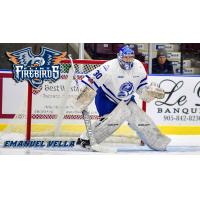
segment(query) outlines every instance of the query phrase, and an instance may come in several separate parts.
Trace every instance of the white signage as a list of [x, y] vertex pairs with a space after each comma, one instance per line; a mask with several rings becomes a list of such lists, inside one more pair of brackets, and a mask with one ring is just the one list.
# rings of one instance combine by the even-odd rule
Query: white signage
[[155, 100], [147, 105], [147, 112], [151, 117], [157, 125], [181, 125], [185, 126], [189, 125], [200, 126], [200, 77], [198, 76], [191, 77], [181, 76], [149, 76], [149, 82], [155, 82], [159, 84], [161, 88], [165, 90], [166, 94], [165, 98], [160, 100]]

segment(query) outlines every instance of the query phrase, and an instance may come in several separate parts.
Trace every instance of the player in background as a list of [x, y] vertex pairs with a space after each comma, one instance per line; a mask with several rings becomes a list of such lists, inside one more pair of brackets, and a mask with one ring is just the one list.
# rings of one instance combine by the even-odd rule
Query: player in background
[[[94, 123], [92, 128], [94, 133], [95, 138], [98, 144], [105, 140], [108, 137], [116, 130], [117, 130], [124, 121], [128, 121], [129, 126], [137, 132], [142, 140], [151, 148], [157, 150], [165, 150], [167, 145], [169, 142], [168, 138], [165, 138], [166, 136], [162, 136], [159, 131], [151, 120], [136, 104], [134, 97], [134, 93], [137, 93], [143, 101], [149, 102], [156, 98], [164, 98], [165, 92], [153, 83], [153, 84], [148, 85], [147, 80], [147, 75], [143, 65], [141, 62], [134, 58], [134, 51], [127, 45], [120, 49], [116, 59], [111, 60], [103, 64], [98, 68], [87, 74], [82, 81], [85, 86], [85, 88], [77, 99], [77, 106], [82, 110], [86, 109], [95, 97], [95, 105], [100, 117], [100, 120]], [[90, 143], [89, 139], [84, 132], [77, 141], [77, 144], [84, 147], [91, 144]], [[157, 145], [157, 140], [160, 143]], [[163, 141], [163, 137], [164, 137], [164, 144]]]

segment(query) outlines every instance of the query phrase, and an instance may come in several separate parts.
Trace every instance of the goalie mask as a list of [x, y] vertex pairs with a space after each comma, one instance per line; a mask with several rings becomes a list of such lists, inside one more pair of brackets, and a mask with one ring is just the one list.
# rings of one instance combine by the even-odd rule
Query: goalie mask
[[123, 47], [122, 47], [117, 55], [118, 60], [120, 65], [122, 69], [126, 70], [130, 70], [133, 66], [134, 55], [134, 51], [127, 45]]

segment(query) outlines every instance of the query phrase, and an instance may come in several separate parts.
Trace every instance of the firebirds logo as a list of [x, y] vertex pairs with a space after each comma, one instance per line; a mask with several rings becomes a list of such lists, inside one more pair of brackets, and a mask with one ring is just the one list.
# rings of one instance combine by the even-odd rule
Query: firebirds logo
[[53, 82], [57, 81], [60, 77], [60, 64], [59, 64], [64, 58], [65, 60], [66, 52], [61, 52], [57, 51], [44, 47], [41, 48], [41, 52], [39, 55], [35, 55], [32, 53], [32, 49], [33, 48], [29, 47], [17, 51], [11, 52], [6, 52], [7, 56], [8, 56], [10, 61], [13, 62], [13, 66], [14, 80], [17, 82], [21, 82], [25, 80], [29, 81], [33, 87], [37, 89], [42, 87], [43, 82], [46, 81], [53, 81]]

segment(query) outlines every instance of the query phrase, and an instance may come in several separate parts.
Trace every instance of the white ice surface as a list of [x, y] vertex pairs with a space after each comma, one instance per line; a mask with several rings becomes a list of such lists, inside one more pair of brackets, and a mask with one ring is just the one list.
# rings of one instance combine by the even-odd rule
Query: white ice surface
[[[158, 155], [165, 154], [181, 154], [185, 155], [190, 154], [200, 154], [200, 136], [196, 135], [185, 136], [181, 135], [182, 136], [169, 136], [172, 140], [166, 151], [162, 152], [156, 151], [154, 151], [150, 149], [146, 146], [142, 146], [131, 144], [103, 144], [112, 148], [117, 148], [118, 151], [117, 154], [160, 154]], [[92, 152], [88, 150], [84, 149], [80, 147], [68, 148], [37, 148], [39, 149], [33, 148], [29, 148], [25, 149], [19, 148], [2, 148], [1, 146], [0, 150], [0, 154], [3, 155], [35, 155], [52, 155], [56, 154], [60, 155], [71, 154], [79, 154], [77, 155], [86, 154], [104, 154], [102, 153], [96, 152]]]

